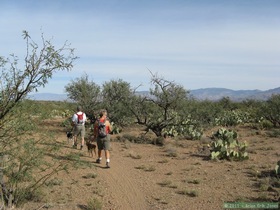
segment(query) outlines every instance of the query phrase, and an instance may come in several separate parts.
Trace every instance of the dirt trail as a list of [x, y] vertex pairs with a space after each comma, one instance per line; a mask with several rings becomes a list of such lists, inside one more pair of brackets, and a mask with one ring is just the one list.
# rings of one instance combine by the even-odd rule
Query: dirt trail
[[105, 209], [127, 209], [140, 210], [147, 209], [145, 198], [145, 194], [143, 191], [141, 184], [137, 178], [137, 173], [131, 164], [124, 160], [123, 154], [118, 151], [122, 150], [118, 144], [113, 144], [114, 149], [111, 153], [111, 168], [105, 168], [105, 163], [104, 156], [100, 165], [96, 164], [98, 168], [97, 169], [98, 176], [102, 177], [103, 181], [104, 189], [103, 187], [104, 194], [104, 198], [106, 201], [105, 205]]
[[[248, 202], [261, 201], [279, 201], [279, 193], [260, 190], [259, 183], [267, 183], [267, 173], [273, 170], [279, 158], [279, 138], [268, 138], [261, 135], [252, 135], [252, 131], [246, 129], [238, 128], [242, 136], [241, 140], [247, 140], [250, 146], [250, 159], [246, 161], [212, 161], [207, 159], [208, 155], [203, 150], [202, 144], [206, 145], [209, 141], [192, 141], [167, 139], [163, 147], [147, 144], [137, 144], [126, 141], [113, 141], [118, 138], [114, 135], [111, 144], [111, 169], [105, 168], [105, 159], [103, 151], [101, 164], [94, 163], [96, 158], [90, 157], [86, 150], [74, 150], [65, 140], [65, 132], [60, 133], [57, 140], [65, 144], [61, 156], [67, 155], [70, 153], [79, 154], [84, 163], [77, 168], [69, 170], [68, 174], [60, 173], [55, 178], [56, 182], [46, 188], [47, 192], [41, 202], [28, 202], [22, 210], [38, 210], [45, 206], [53, 210], [84, 210], [89, 209], [89, 202], [94, 198], [101, 202], [103, 210], [183, 210], [187, 209], [194, 210], [223, 209], [224, 202], [244, 201]], [[93, 179], [92, 174], [98, 175]]]

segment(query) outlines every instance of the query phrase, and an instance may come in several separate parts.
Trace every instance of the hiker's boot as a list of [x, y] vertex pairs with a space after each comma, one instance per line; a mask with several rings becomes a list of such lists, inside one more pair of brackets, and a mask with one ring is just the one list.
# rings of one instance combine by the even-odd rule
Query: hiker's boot
[[110, 168], [109, 162], [106, 162], [106, 167], [109, 168]]
[[100, 165], [101, 160], [98, 158], [96, 161], [96, 163], [99, 163]]
[[82, 150], [83, 149], [83, 145], [81, 145], [80, 150]]

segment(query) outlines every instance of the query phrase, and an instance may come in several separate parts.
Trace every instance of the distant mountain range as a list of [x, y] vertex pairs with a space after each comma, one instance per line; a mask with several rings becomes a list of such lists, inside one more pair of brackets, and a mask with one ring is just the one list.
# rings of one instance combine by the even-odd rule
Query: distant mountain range
[[49, 101], [70, 101], [67, 96], [67, 94], [63, 94], [47, 93], [33, 93], [35, 94], [30, 94], [27, 98], [32, 100]]
[[241, 101], [246, 99], [265, 100], [269, 99], [273, 94], [280, 94], [280, 87], [278, 87], [278, 88], [266, 90], [265, 91], [257, 90], [234, 90], [223, 88], [210, 88], [191, 90], [190, 93], [193, 97], [199, 100], [203, 100], [207, 99], [213, 101], [219, 100], [224, 97], [227, 97], [233, 101]]
[[[227, 96], [230, 100], [235, 101], [241, 101], [246, 99], [265, 100], [269, 99], [273, 94], [280, 94], [280, 87], [278, 87], [278, 88], [266, 90], [265, 91], [257, 90], [234, 90], [223, 88], [206, 88], [200, 89], [190, 90], [190, 95], [194, 98], [200, 100], [207, 100], [214, 101], [219, 100]], [[67, 96], [67, 94], [42, 93], [36, 93], [28, 96], [28, 98], [32, 100], [51, 101], [70, 101]], [[137, 93], [139, 94], [148, 95], [149, 91], [141, 91]]]

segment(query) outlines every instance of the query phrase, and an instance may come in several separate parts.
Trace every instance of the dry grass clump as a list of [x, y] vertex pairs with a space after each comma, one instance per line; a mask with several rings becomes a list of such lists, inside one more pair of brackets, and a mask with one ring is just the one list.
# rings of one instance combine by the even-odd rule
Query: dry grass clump
[[143, 157], [141, 155], [137, 154], [133, 151], [130, 151], [128, 155], [128, 157], [130, 157], [134, 159], [140, 159]]
[[87, 206], [86, 209], [89, 210], [100, 210], [102, 209], [102, 205], [101, 201], [100, 201], [96, 198], [92, 198], [87, 202]]
[[158, 163], [168, 163], [168, 160], [167, 159], [163, 159], [163, 160], [158, 161]]
[[169, 144], [165, 146], [165, 151], [167, 154], [167, 156], [172, 157], [178, 157], [178, 152], [175, 146], [174, 146], [170, 144]]
[[192, 190], [185, 189], [181, 190], [180, 190], [176, 193], [183, 195], [187, 195], [191, 197], [198, 197], [198, 192], [196, 190]]
[[156, 170], [155, 166], [149, 166], [141, 165], [134, 168], [139, 169], [149, 172], [151, 172]]
[[95, 178], [97, 177], [97, 174], [95, 173], [89, 173], [84, 176], [82, 177], [86, 179]]
[[164, 181], [158, 183], [158, 185], [162, 186], [163, 187], [173, 188], [177, 188], [179, 187], [175, 184], [171, 182], [173, 181], [168, 180], [164, 180]]

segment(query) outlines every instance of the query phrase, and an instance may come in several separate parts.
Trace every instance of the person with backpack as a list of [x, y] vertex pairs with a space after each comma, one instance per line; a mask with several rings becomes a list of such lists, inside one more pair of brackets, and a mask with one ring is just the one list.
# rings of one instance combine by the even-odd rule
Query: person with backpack
[[79, 134], [81, 137], [81, 145], [80, 149], [82, 150], [84, 145], [85, 129], [85, 125], [86, 119], [87, 121], [86, 115], [82, 110], [81, 106], [78, 106], [77, 108], [77, 112], [73, 115], [72, 119], [73, 127], [74, 125], [73, 134], [74, 140], [73, 144], [73, 148], [76, 148], [77, 150], [77, 140]]
[[106, 165], [107, 168], [110, 168], [110, 164], [109, 166], [110, 160], [110, 155], [109, 151], [110, 147], [110, 133], [112, 130], [111, 124], [110, 123], [107, 117], [107, 111], [103, 109], [104, 110], [101, 110], [99, 115], [99, 119], [96, 120], [94, 127], [94, 139], [96, 139], [98, 150], [98, 158], [96, 161], [96, 163], [101, 163], [101, 158], [102, 160], [101, 154], [103, 149], [105, 151]]

